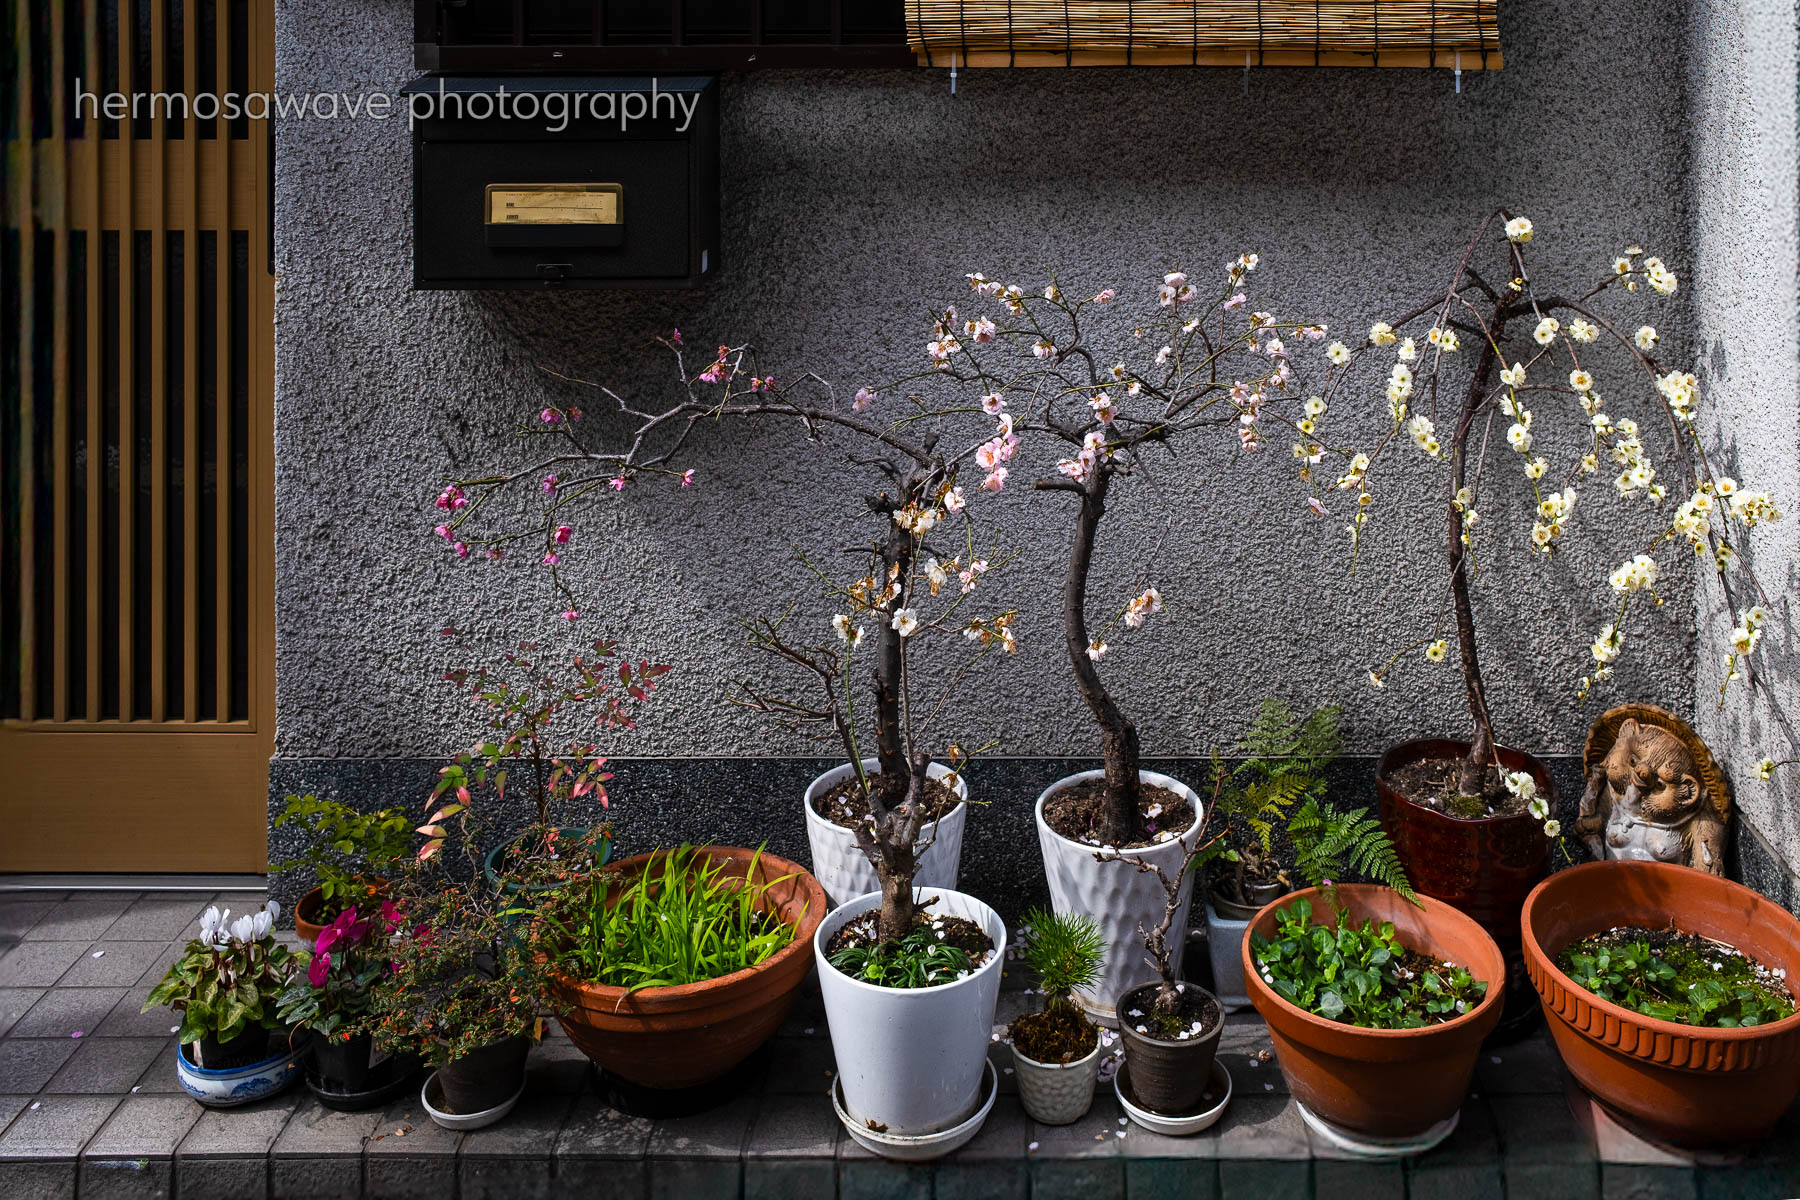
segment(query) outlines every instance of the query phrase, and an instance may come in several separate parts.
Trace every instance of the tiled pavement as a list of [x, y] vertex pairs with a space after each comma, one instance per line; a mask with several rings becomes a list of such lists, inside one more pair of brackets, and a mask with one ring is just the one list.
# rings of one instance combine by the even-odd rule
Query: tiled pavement
[[[208, 1112], [178, 1092], [167, 1012], [139, 1015], [137, 1007], [214, 897], [205, 893], [0, 893], [0, 1199], [237, 1200], [356, 1197], [521, 1200], [544, 1196], [667, 1200], [865, 1198], [869, 1200], [1109, 1200], [1278, 1200], [1392, 1198], [1423, 1200], [1701, 1200], [1800, 1196], [1800, 1111], [1771, 1142], [1739, 1161], [1697, 1160], [1644, 1144], [1579, 1103], [1575, 1121], [1557, 1054], [1542, 1035], [1483, 1055], [1459, 1131], [1443, 1147], [1405, 1164], [1349, 1161], [1314, 1141], [1296, 1113], [1277, 1065], [1258, 1059], [1269, 1039], [1254, 1015], [1232, 1017], [1221, 1046], [1237, 1092], [1222, 1124], [1197, 1138], [1168, 1139], [1128, 1125], [1104, 1087], [1087, 1119], [1063, 1129], [1035, 1125], [1020, 1110], [1009, 1078], [983, 1133], [965, 1149], [933, 1165], [908, 1167], [876, 1160], [842, 1135], [825, 1097], [833, 1060], [816, 991], [809, 991], [743, 1094], [702, 1115], [658, 1122], [625, 1116], [604, 1104], [585, 1061], [558, 1032], [533, 1052], [527, 1097], [505, 1123], [463, 1136], [432, 1126], [413, 1095], [371, 1113], [325, 1111], [301, 1089], [245, 1109]], [[1028, 1001], [1011, 990], [1002, 996], [1003, 1020]], [[243, 910], [256, 901], [234, 892], [216, 901]]]

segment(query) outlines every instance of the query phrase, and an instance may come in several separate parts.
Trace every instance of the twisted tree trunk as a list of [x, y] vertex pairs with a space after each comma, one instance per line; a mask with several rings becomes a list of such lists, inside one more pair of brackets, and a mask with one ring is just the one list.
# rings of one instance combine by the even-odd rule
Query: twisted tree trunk
[[1459, 767], [1457, 788], [1462, 794], [1475, 797], [1483, 796], [1487, 769], [1494, 756], [1494, 734], [1478, 657], [1469, 581], [1467, 549], [1463, 540], [1465, 529], [1463, 513], [1456, 500], [1465, 485], [1468, 442], [1477, 414], [1495, 376], [1496, 346], [1503, 336], [1506, 313], [1504, 303], [1496, 303], [1480, 358], [1461, 407], [1452, 442], [1451, 498], [1447, 515], [1447, 545], [1451, 575], [1450, 583], [1461, 667], [1465, 685], [1465, 700], [1474, 728], [1469, 753]]

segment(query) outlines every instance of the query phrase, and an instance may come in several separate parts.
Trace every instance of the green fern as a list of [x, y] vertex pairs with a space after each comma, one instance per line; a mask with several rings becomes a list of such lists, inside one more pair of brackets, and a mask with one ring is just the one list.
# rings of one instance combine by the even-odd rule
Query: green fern
[[1311, 797], [1291, 817], [1287, 827], [1296, 849], [1298, 871], [1309, 886], [1318, 887], [1340, 880], [1347, 874], [1355, 874], [1392, 888], [1411, 902], [1417, 900], [1393, 844], [1377, 819], [1366, 808], [1339, 810], [1322, 805]]

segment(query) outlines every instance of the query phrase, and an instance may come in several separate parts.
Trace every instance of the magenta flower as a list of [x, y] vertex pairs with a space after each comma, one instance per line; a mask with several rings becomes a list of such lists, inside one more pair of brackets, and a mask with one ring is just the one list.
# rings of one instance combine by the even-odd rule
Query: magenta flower
[[553, 533], [553, 541], [557, 544], [567, 544], [572, 536], [572, 528], [565, 525], [556, 527]]

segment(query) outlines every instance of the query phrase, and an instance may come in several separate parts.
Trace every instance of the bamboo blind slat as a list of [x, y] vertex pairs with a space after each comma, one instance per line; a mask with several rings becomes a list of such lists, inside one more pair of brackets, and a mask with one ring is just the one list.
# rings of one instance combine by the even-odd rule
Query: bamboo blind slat
[[935, 65], [1002, 66], [1226, 65], [1297, 66], [1427, 66], [1493, 69], [1501, 65], [1495, 0], [906, 0], [909, 43], [922, 64]]

